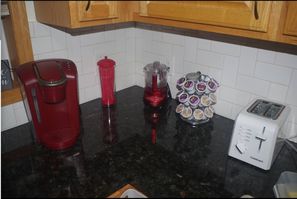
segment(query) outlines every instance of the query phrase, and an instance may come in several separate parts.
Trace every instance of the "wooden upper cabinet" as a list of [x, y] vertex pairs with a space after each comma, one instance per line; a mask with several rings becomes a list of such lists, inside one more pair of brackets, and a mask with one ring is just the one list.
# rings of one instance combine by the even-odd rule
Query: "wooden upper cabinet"
[[283, 34], [293, 36], [297, 36], [297, 2], [295, 1], [291, 1], [293, 2], [287, 2], [286, 6], [287, 10], [285, 18], [285, 20]]
[[99, 25], [109, 24], [127, 21], [130, 16], [127, 11], [128, 6], [129, 2], [121, 1], [34, 1], [35, 10], [37, 21], [47, 24], [57, 26], [69, 28], [74, 28], [89, 27]]
[[106, 19], [117, 18], [118, 16], [118, 9], [117, 2], [113, 1], [79, 1], [75, 4], [77, 4], [78, 14], [79, 21], [86, 21], [102, 19]]
[[257, 31], [266, 32], [269, 21], [269, 17], [271, 8], [271, 2], [259, 1], [168, 1], [141, 1], [140, 4], [140, 16], [154, 17], [155, 18], [166, 19], [203, 24], [221, 26], [249, 30]]

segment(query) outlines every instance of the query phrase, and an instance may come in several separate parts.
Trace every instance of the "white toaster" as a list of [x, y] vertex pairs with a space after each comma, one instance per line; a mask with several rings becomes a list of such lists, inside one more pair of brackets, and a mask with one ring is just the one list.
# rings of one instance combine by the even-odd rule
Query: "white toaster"
[[259, 99], [254, 100], [240, 112], [236, 119], [230, 145], [228, 155], [265, 170], [269, 170], [273, 162], [280, 151], [284, 143], [283, 134], [283, 130], [290, 111], [289, 107], [281, 104]]

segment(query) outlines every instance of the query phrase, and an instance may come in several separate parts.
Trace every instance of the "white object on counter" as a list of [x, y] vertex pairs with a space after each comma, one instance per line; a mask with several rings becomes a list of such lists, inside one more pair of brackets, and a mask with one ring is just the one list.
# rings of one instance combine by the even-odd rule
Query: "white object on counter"
[[285, 171], [283, 172], [282, 172], [276, 184], [274, 185], [273, 190], [274, 194], [276, 198], [296, 198], [297, 196], [297, 173], [295, 172]]
[[[236, 119], [230, 144], [229, 151], [228, 155], [245, 162], [265, 170], [269, 170], [273, 162], [282, 148], [285, 140], [281, 138], [282, 132], [290, 111], [289, 107], [277, 103], [269, 102], [265, 100], [254, 100], [240, 112]], [[282, 107], [281, 111], [276, 112], [276, 110], [269, 112], [273, 104], [276, 107]], [[256, 106], [260, 102], [262, 102], [264, 108], [266, 103], [267, 105], [266, 110], [261, 111], [260, 106]], [[265, 116], [263, 115], [265, 111]], [[270, 115], [266, 114], [270, 113]], [[261, 113], [260, 115], [259, 110]]]
[[147, 197], [138, 191], [133, 189], [128, 189], [119, 197], [122, 198], [147, 198]]

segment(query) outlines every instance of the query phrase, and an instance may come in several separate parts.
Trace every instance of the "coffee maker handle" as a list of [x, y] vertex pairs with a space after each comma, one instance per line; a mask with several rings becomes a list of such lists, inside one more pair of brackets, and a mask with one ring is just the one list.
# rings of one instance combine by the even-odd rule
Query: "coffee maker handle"
[[36, 93], [36, 89], [34, 87], [33, 89], [32, 87], [31, 92], [33, 99], [34, 107], [38, 122], [39, 123], [41, 122], [41, 118], [39, 108], [37, 97]]

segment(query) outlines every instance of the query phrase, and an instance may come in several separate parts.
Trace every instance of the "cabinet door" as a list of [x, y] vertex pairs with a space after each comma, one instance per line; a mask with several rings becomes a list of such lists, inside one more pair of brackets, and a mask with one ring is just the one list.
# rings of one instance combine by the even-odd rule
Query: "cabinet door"
[[243, 29], [266, 32], [268, 26], [269, 18], [271, 7], [271, 1], [264, 2], [266, 1], [166, 1], [141, 1], [140, 4], [140, 15], [145, 16], [189, 22], [205, 24], [228, 27]]
[[78, 14], [78, 18], [80, 22], [87, 21], [95, 20], [106, 19], [117, 18], [118, 16], [117, 7], [118, 9], [117, 2], [115, 1], [79, 1], [77, 2]]
[[283, 33], [287, 35], [296, 36], [297, 36], [297, 2], [291, 1], [293, 2], [288, 1], [286, 7], [287, 5], [287, 12], [285, 20], [284, 31]]

